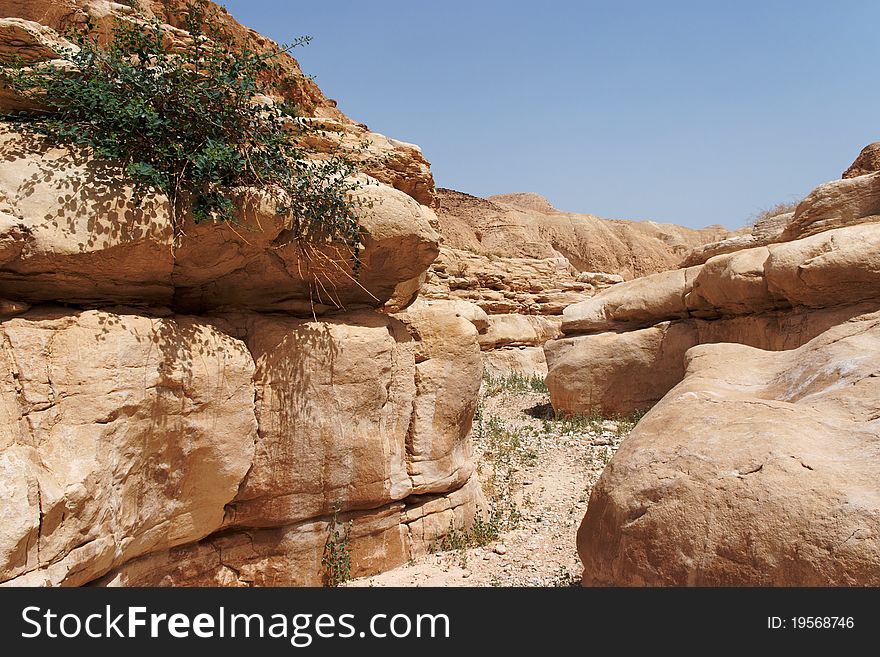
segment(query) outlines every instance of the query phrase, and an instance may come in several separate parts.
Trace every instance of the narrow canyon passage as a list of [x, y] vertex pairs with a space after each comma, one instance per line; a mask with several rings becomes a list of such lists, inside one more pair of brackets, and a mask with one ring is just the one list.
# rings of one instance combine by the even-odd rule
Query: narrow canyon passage
[[481, 386], [479, 410], [474, 422], [473, 441], [478, 475], [489, 506], [486, 533], [498, 530], [497, 538], [454, 532], [429, 553], [393, 570], [347, 583], [351, 586], [579, 586], [582, 567], [576, 551], [576, 532], [586, 510], [590, 491], [619, 444], [634, 426], [637, 417], [613, 420], [591, 417], [555, 418], [542, 377], [523, 377], [515, 374], [497, 378], [486, 375]]

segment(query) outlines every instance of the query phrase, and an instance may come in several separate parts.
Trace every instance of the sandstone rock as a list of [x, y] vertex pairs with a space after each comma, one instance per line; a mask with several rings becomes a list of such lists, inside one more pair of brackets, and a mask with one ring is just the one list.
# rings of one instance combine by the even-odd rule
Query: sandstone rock
[[561, 336], [562, 318], [534, 315], [501, 314], [488, 316], [488, 329], [479, 336], [479, 345], [484, 351], [508, 346], [542, 346], [546, 341]]
[[807, 238], [771, 247], [766, 266], [766, 279], [770, 294], [783, 297], [793, 306], [820, 307], [858, 302], [880, 298], [880, 264], [880, 226], [868, 224], [826, 231]]
[[726, 254], [746, 249], [763, 246], [782, 241], [783, 232], [794, 216], [794, 212], [780, 212], [779, 214], [763, 216], [750, 228], [742, 229], [726, 239], [695, 247], [682, 263], [681, 267], [689, 267], [699, 265], [704, 263], [714, 256]]
[[6, 163], [0, 170], [0, 197], [6, 201], [6, 214], [0, 221], [0, 289], [4, 296], [29, 303], [59, 300], [80, 305], [110, 300], [137, 303], [167, 304], [172, 300], [173, 229], [167, 201], [157, 198], [146, 199], [139, 208], [133, 200], [131, 188], [124, 186], [114, 170], [77, 149], [50, 146], [35, 136], [24, 135], [8, 125], [0, 125], [0, 156]]
[[[880, 227], [872, 223], [825, 231], [803, 239], [716, 256], [702, 266], [663, 273], [619, 284], [565, 311], [562, 329], [570, 338], [545, 344], [548, 373], [547, 381], [554, 408], [569, 413], [599, 411], [623, 413], [645, 408], [657, 401], [681, 378], [683, 353], [692, 345], [714, 342], [736, 342], [770, 350], [796, 348], [840, 321], [880, 307], [880, 261], [876, 255], [880, 246]], [[676, 339], [668, 339], [668, 321], [678, 318], [694, 330], [676, 329]], [[639, 381], [632, 381], [635, 372], [641, 373]], [[692, 322], [694, 318], [713, 320]]]
[[[58, 59], [65, 50], [79, 50], [76, 46], [61, 37], [52, 29], [33, 21], [11, 17], [0, 19], [0, 66], [5, 66], [17, 61], [25, 65], [36, 66], [47, 64], [65, 68], [69, 63]], [[24, 98], [4, 82], [0, 80], [0, 113], [10, 113], [40, 111], [45, 109], [37, 98]]]
[[[332, 519], [322, 518], [282, 527], [227, 532], [210, 537], [204, 541], [160, 552], [122, 565], [97, 583], [104, 586], [213, 586], [236, 587], [265, 586], [320, 586], [324, 583], [322, 559], [325, 544], [332, 529]], [[337, 519], [343, 526], [352, 523], [347, 545], [351, 551], [352, 576], [370, 575], [406, 562], [405, 527], [400, 524], [402, 504], [398, 503], [373, 510], [339, 515]]]
[[827, 230], [864, 223], [874, 223], [880, 220], [880, 172], [871, 174], [829, 182], [819, 186], [799, 204], [792, 219], [782, 234], [781, 242], [806, 237]]
[[473, 303], [489, 314], [506, 314], [510, 313], [552, 315], [560, 314], [567, 305], [589, 298], [600, 287], [607, 287], [601, 283], [579, 282], [572, 267], [565, 258], [548, 258], [544, 259], [491, 257], [476, 254], [468, 250], [462, 250], [441, 246], [439, 257], [432, 265], [421, 293], [425, 299], [461, 300]]
[[435, 187], [429, 164], [418, 146], [390, 138], [378, 133], [366, 131], [364, 126], [353, 123], [345, 117], [339, 120], [318, 117], [310, 122], [319, 130], [306, 136], [304, 144], [317, 152], [332, 153], [341, 146], [349, 149], [365, 162], [365, 172], [386, 184], [407, 194], [420, 203], [429, 207], [435, 205]]
[[682, 262], [682, 267], [689, 267], [701, 265], [713, 257], [755, 247], [763, 244], [751, 234], [744, 234], [699, 246], [692, 250]]
[[0, 474], [0, 508], [5, 521], [0, 537], [0, 581], [16, 585], [88, 583], [121, 563], [143, 554], [198, 540], [221, 527], [225, 504], [232, 500], [251, 462], [256, 431], [253, 403], [253, 364], [243, 344], [196, 319], [184, 317], [161, 319], [97, 312], [47, 314], [36, 311], [0, 324], [5, 364], [0, 369]]
[[446, 300], [420, 299], [418, 303], [421, 308], [427, 309], [429, 308], [439, 313], [448, 314], [462, 318], [472, 323], [479, 333], [485, 333], [488, 329], [490, 324], [488, 316], [485, 311], [476, 304], [456, 299]]
[[612, 327], [643, 326], [671, 319], [687, 316], [688, 311], [685, 298], [692, 288], [700, 267], [672, 270], [655, 274], [610, 287], [591, 299], [568, 307], [563, 312], [562, 332], [568, 334], [603, 331]]
[[488, 200], [449, 190], [440, 189], [437, 194], [440, 206], [438, 213], [446, 245], [451, 248], [494, 257], [543, 259], [564, 257], [577, 271], [617, 273], [628, 279], [674, 268], [693, 247], [729, 236], [729, 231], [717, 226], [697, 231], [668, 224], [601, 219], [591, 215], [557, 212], [546, 200], [534, 195], [506, 195]]
[[875, 142], [863, 148], [859, 155], [850, 167], [843, 173], [842, 178], [852, 178], [873, 173], [880, 171], [880, 142]]
[[255, 362], [256, 414], [259, 428], [253, 464], [227, 512], [226, 525], [260, 527], [283, 526], [331, 514], [336, 506], [343, 511], [378, 507], [406, 497], [414, 489], [407, 473], [406, 445], [415, 394], [415, 364], [407, 333], [398, 321], [376, 312], [360, 311], [317, 321], [254, 315], [226, 320], [242, 333]]
[[414, 494], [440, 493], [460, 488], [470, 477], [474, 469], [470, 433], [482, 376], [482, 367], [476, 329], [472, 323], [464, 318], [427, 305], [417, 303], [395, 317], [405, 325], [414, 342], [416, 398], [413, 407], [412, 422], [407, 439], [407, 466]]
[[597, 288], [605, 287], [624, 282], [623, 277], [618, 274], [612, 274], [597, 272], [579, 272], [575, 278], [580, 282], [586, 282]]
[[782, 240], [782, 236], [786, 228], [794, 217], [794, 211], [790, 211], [763, 216], [755, 222], [751, 229], [750, 235], [758, 242], [754, 246], [761, 246], [777, 242]]
[[401, 517], [405, 532], [408, 557], [422, 556], [435, 548], [452, 527], [460, 530], [470, 528], [476, 515], [485, 519], [487, 510], [480, 483], [474, 472], [463, 486], [443, 495], [414, 495], [406, 500], [406, 506]]
[[351, 275], [349, 256], [344, 249], [306, 247], [306, 256], [298, 243], [284, 241], [287, 224], [274, 210], [274, 202], [263, 196], [247, 199], [239, 226], [187, 223], [184, 229], [186, 236], [176, 251], [173, 274], [177, 307], [200, 312], [214, 308], [242, 308], [261, 311], [282, 311], [308, 317], [332, 309], [363, 306], [380, 307], [394, 295], [398, 284], [420, 276], [437, 256], [439, 237], [431, 227], [432, 211], [401, 192], [363, 178], [365, 184], [357, 196], [373, 203], [373, 208], [362, 213], [360, 219], [363, 248], [359, 273], [356, 279]]
[[[321, 561], [325, 545], [332, 529], [332, 518], [320, 518], [281, 527], [227, 531], [200, 542], [155, 553], [122, 565], [95, 583], [107, 586], [321, 586], [326, 571]], [[471, 526], [476, 515], [484, 512], [482, 493], [475, 477], [471, 477], [463, 487], [444, 495], [412, 496], [403, 503], [397, 502], [377, 509], [338, 514], [337, 521], [342, 526], [352, 525], [347, 544], [351, 551], [352, 577], [371, 575], [404, 563], [410, 558], [427, 553], [453, 526], [460, 530]]]
[[31, 64], [54, 59], [58, 57], [62, 49], [75, 47], [70, 43], [59, 36], [54, 30], [36, 22], [14, 17], [0, 18], [0, 65], [7, 65], [17, 60], [24, 64]]
[[229, 307], [313, 315], [338, 307], [381, 306], [393, 295], [398, 284], [421, 275], [437, 255], [439, 237], [432, 228], [433, 212], [403, 193], [365, 178], [358, 196], [374, 206], [362, 214], [362, 265], [358, 279], [352, 276], [346, 254], [332, 247], [302, 246], [285, 240], [287, 225], [268, 196], [255, 191], [243, 193], [240, 225], [200, 223], [187, 219], [178, 245], [172, 249], [175, 232], [167, 198], [150, 197], [137, 207], [130, 188], [116, 170], [79, 150], [54, 146], [5, 126], [0, 133], [0, 153], [10, 164], [0, 171], [0, 198], [5, 199], [0, 216], [0, 289], [5, 297], [29, 303], [55, 301], [88, 305], [114, 303], [171, 305], [192, 312]]
[[[94, 25], [93, 34], [104, 43], [109, 37], [116, 20], [157, 19], [166, 25], [165, 29], [180, 41], [187, 39], [186, 26], [187, 0], [139, 0], [135, 3], [120, 3], [103, 0], [0, 0], [0, 16], [15, 17], [38, 23], [60, 33], [71, 27], [82, 24], [88, 16]], [[286, 55], [278, 58], [281, 69], [271, 82], [276, 93], [297, 103], [308, 113], [320, 112], [335, 118], [343, 117], [335, 108], [335, 102], [326, 99], [313, 81], [305, 76], [294, 59]], [[209, 11], [220, 27], [235, 40], [258, 52], [266, 53], [277, 49], [277, 43], [237, 23], [225, 9], [210, 3]]]
[[544, 347], [548, 368], [546, 380], [553, 407], [557, 412], [588, 415], [595, 412], [605, 415], [626, 415], [647, 409], [660, 400], [684, 376], [684, 355], [690, 347], [700, 344], [734, 342], [769, 350], [787, 350], [797, 348], [824, 331], [855, 316], [877, 310], [877, 301], [819, 309], [782, 310], [711, 320], [688, 319], [660, 323], [651, 327], [618, 333], [604, 333], [567, 337], [546, 343]]
[[866, 223], [880, 222], [880, 178], [877, 174], [880, 169], [880, 142], [865, 147], [851, 167], [844, 172], [842, 180], [833, 181], [819, 186], [799, 204], [793, 213], [782, 213], [763, 217], [751, 227], [719, 241], [696, 246], [681, 263], [686, 267], [702, 264], [712, 257], [741, 250], [804, 238], [823, 231]]
[[698, 341], [694, 322], [665, 322], [652, 327], [621, 333], [602, 333], [588, 336], [568, 337], [548, 342], [544, 347], [548, 368], [546, 380], [553, 408], [556, 412], [568, 415], [585, 414], [598, 411], [606, 415], [626, 415], [638, 410], [646, 410], [682, 378], [684, 372], [683, 353]]
[[713, 317], [761, 312], [772, 309], [778, 305], [786, 305], [784, 299], [778, 299], [769, 292], [767, 279], [765, 273], [766, 264], [770, 256], [770, 250], [764, 246], [712, 257], [698, 270], [693, 282], [691, 291], [686, 294], [685, 303], [688, 314], [695, 316]]
[[[429, 165], [418, 147], [371, 132], [365, 125], [354, 122], [337, 109], [336, 102], [325, 97], [312, 79], [303, 73], [297, 61], [286, 53], [275, 58], [280, 69], [265, 80], [272, 95], [295, 103], [304, 117], [320, 119], [327, 132], [327, 137], [316, 136], [311, 146], [321, 152], [330, 152], [339, 146], [368, 144], [362, 155], [367, 165], [365, 171], [382, 182], [400, 190], [427, 206], [434, 205], [435, 186]], [[189, 40], [185, 18], [190, 0], [138, 0], [137, 5], [96, 0], [0, 0], [0, 16], [16, 17], [19, 22], [0, 26], [0, 65], [12, 55], [23, 56], [28, 61], [52, 60], [58, 51], [54, 31], [63, 32], [66, 28], [80, 24], [88, 17], [93, 23], [93, 36], [106, 44], [117, 20], [135, 21], [154, 18], [163, 23], [171, 49]], [[231, 39], [255, 52], [264, 54], [277, 53], [279, 44], [235, 21], [225, 8], [209, 3], [209, 16]], [[0, 113], [35, 108], [34, 103], [17, 97], [8, 89], [0, 88]], [[338, 131], [338, 139], [331, 138]]]
[[[364, 140], [369, 163], [359, 197], [373, 207], [362, 216], [362, 265], [356, 280], [348, 272], [344, 253], [330, 246], [292, 244], [270, 197], [259, 190], [239, 189], [244, 209], [235, 225], [194, 224], [189, 216], [173, 220], [167, 200], [158, 195], [135, 205], [128, 182], [111, 166], [80, 149], [53, 147], [6, 124], [0, 126], [0, 152], [7, 164], [0, 171], [0, 331], [6, 368], [0, 367], [0, 481], [4, 530], [0, 532], [0, 584], [210, 585], [320, 585], [321, 556], [335, 518], [351, 525], [353, 575], [371, 574], [399, 564], [436, 543], [453, 527], [464, 530], [485, 508], [472, 461], [469, 434], [482, 373], [477, 333], [490, 327], [486, 311], [462, 298], [416, 302], [440, 241], [430, 167], [417, 147], [376, 134], [342, 115], [290, 58], [282, 58], [280, 74], [263, 100], [291, 99], [330, 135], [310, 145], [317, 154]], [[0, 0], [0, 33], [0, 64], [20, 55], [37, 65], [54, 60], [59, 42], [54, 31], [91, 18], [96, 39], [107, 41], [114, 20], [163, 20], [172, 49], [187, 41], [182, 0], [143, 1], [138, 8], [100, 0]], [[547, 272], [564, 269], [569, 278], [547, 295], [533, 281], [512, 293], [518, 306], [557, 308], [593, 288], [572, 280], [567, 260], [557, 257], [542, 265]], [[234, 38], [263, 53], [276, 46], [218, 9], [217, 18]], [[54, 303], [103, 308], [84, 312], [47, 305]], [[0, 111], [12, 109], [16, 99], [0, 94]], [[201, 319], [176, 313], [213, 313]]]
[[405, 281], [401, 282], [396, 285], [393, 293], [383, 307], [383, 311], [392, 314], [397, 312], [401, 312], [414, 303], [418, 298], [427, 278], [427, 272], [423, 272], [417, 276]]
[[505, 347], [482, 352], [483, 370], [492, 377], [504, 377], [513, 374], [528, 377], [537, 376], [544, 377], [547, 373], [547, 362], [542, 345], [530, 347]]
[[880, 318], [875, 315], [834, 327], [796, 350], [771, 353], [735, 344], [703, 345], [688, 351], [687, 377], [655, 407], [624, 442], [592, 491], [588, 511], [578, 533], [578, 549], [585, 566], [583, 580], [586, 585], [832, 586], [877, 585], [880, 581], [880, 502], [876, 490], [880, 380]]

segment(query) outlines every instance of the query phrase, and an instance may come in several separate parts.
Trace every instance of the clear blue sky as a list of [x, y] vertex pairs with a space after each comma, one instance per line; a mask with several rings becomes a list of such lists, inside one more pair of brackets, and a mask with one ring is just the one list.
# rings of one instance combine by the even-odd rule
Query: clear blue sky
[[332, 1], [228, 0], [222, 3], [241, 22], [282, 43], [300, 35], [311, 35], [315, 41], [294, 53], [306, 70], [347, 115], [386, 135], [419, 144], [430, 161], [437, 184], [481, 196], [518, 191], [540, 192], [560, 209], [614, 218], [651, 219], [698, 227], [717, 222], [737, 228], [762, 208], [802, 197], [819, 183], [839, 177], [864, 145], [880, 139], [880, 86], [877, 73], [880, 3], [876, 0], [607, 1], [597, 2], [467, 0], [336, 0]]

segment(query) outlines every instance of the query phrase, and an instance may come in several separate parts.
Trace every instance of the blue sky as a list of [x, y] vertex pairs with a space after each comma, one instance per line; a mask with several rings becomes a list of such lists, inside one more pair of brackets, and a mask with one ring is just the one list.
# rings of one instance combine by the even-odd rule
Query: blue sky
[[221, 3], [241, 22], [282, 43], [302, 34], [313, 36], [313, 43], [294, 52], [305, 70], [347, 115], [386, 135], [419, 144], [431, 163], [437, 184], [480, 196], [517, 191], [538, 191], [560, 209], [614, 218], [651, 219], [698, 227], [714, 223], [738, 228], [764, 207], [801, 198], [819, 183], [839, 177], [864, 145], [880, 139], [880, 89], [876, 68], [880, 3], [875, 0], [655, 1], [518, 2], [489, 0], [335, 0], [331, 2], [268, 0], [227, 0]]

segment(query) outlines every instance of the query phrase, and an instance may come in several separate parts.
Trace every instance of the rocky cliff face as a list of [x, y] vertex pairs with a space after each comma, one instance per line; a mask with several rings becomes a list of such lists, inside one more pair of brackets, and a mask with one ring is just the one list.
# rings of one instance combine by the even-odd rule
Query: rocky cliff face
[[[188, 0], [132, 0], [120, 3], [104, 0], [0, 0], [0, 64], [17, 56], [30, 64], [54, 60], [64, 40], [60, 35], [69, 28], [81, 24], [88, 18], [94, 25], [94, 33], [101, 39], [110, 35], [115, 20], [138, 20], [140, 16], [158, 19], [166, 24], [166, 30], [179, 40], [189, 38], [185, 31]], [[327, 98], [310, 78], [304, 75], [295, 59], [286, 55], [277, 58], [281, 68], [271, 82], [274, 95], [293, 101], [310, 120], [319, 124], [327, 134], [323, 137], [315, 136], [310, 146], [317, 151], [328, 151], [338, 144], [364, 144], [365, 173], [390, 186], [399, 189], [427, 207], [434, 205], [435, 188], [430, 166], [418, 147], [370, 131], [365, 125], [354, 122], [337, 109], [335, 101]], [[228, 38], [247, 45], [257, 52], [271, 52], [278, 46], [270, 39], [236, 22], [224, 8], [211, 4], [212, 17]], [[0, 113], [31, 107], [0, 84]]]
[[[363, 215], [363, 267], [357, 280], [331, 262], [335, 254], [318, 249], [307, 258], [295, 245], [282, 246], [283, 227], [270, 202], [254, 189], [246, 199], [239, 226], [185, 223], [182, 235], [175, 236], [166, 199], [159, 195], [137, 206], [127, 181], [111, 166], [80, 150], [49, 145], [6, 124], [0, 130], [0, 416], [1, 489], [0, 582], [10, 585], [196, 585], [315, 585], [322, 581], [322, 553], [334, 522], [351, 523], [350, 546], [355, 575], [387, 569], [423, 551], [452, 527], [467, 527], [483, 502], [475, 477], [469, 436], [482, 370], [477, 326], [444, 308], [417, 307], [389, 316], [382, 308], [411, 280], [422, 277], [439, 252], [431, 175], [418, 149], [374, 135], [341, 115], [289, 58], [284, 67], [295, 82], [277, 90], [306, 104], [321, 121], [334, 120], [349, 135], [365, 135], [388, 156], [364, 189], [375, 209]], [[0, 36], [7, 35], [2, 51], [51, 60], [53, 31], [90, 13], [101, 31], [113, 17], [132, 16], [129, 6], [105, 2], [5, 2], [0, 7]], [[149, 2], [143, 8], [178, 26], [177, 3]], [[271, 44], [222, 14], [230, 30], [264, 48]]]
[[588, 300], [565, 308], [561, 329], [566, 337], [545, 346], [550, 370], [547, 380], [555, 407], [566, 412], [586, 412], [594, 409], [610, 413], [626, 413], [650, 407], [684, 376], [684, 352], [694, 345], [710, 342], [736, 342], [768, 350], [795, 349], [836, 324], [874, 308], [880, 298], [877, 251], [880, 229], [874, 222], [880, 211], [879, 174], [874, 173], [821, 185], [798, 205], [774, 243], [713, 256], [705, 264], [661, 273], [620, 284]]
[[766, 244], [712, 255], [704, 263], [623, 283], [565, 310], [561, 329], [567, 336], [545, 345], [552, 405], [564, 413], [623, 413], [654, 407], [621, 446], [594, 489], [577, 539], [587, 585], [869, 585], [876, 582], [880, 557], [874, 536], [880, 508], [875, 494], [877, 425], [877, 315], [880, 305], [878, 174], [871, 171], [820, 186], [779, 222]]
[[560, 336], [561, 312], [568, 306], [587, 299], [610, 286], [628, 279], [675, 268], [684, 256], [695, 247], [731, 234], [722, 228], [712, 227], [698, 231], [668, 224], [605, 220], [598, 217], [559, 212], [540, 195], [527, 193], [501, 195], [483, 199], [451, 190], [439, 189], [437, 214], [443, 239], [439, 255], [422, 286], [422, 296], [431, 299], [450, 299], [475, 304], [488, 314], [492, 329], [480, 336], [486, 368], [492, 374], [518, 373], [528, 375], [547, 373], [542, 347], [545, 341]]

